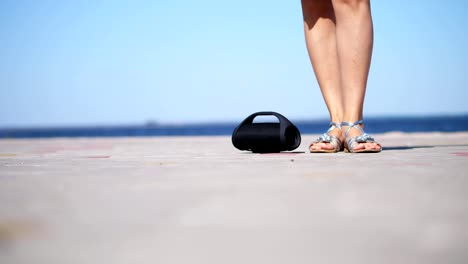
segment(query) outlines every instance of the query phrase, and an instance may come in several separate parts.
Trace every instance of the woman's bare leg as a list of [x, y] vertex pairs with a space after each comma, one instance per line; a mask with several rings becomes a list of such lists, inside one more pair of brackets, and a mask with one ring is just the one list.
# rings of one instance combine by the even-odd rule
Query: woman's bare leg
[[[363, 119], [363, 106], [372, 54], [373, 42], [373, 29], [370, 5], [370, 0], [332, 0], [334, 10], [336, 18], [336, 30], [337, 46], [340, 69], [344, 111], [342, 116], [343, 121], [354, 122]], [[355, 149], [372, 148], [377, 149], [380, 147], [375, 143], [361, 143], [356, 145]], [[349, 133], [348, 137], [353, 137], [362, 134], [358, 129], [351, 129]], [[343, 127], [343, 136], [346, 131], [348, 127]]]
[[[329, 112], [331, 121], [337, 123], [341, 123], [343, 114], [342, 88], [340, 78], [341, 77], [337, 49], [337, 40], [335, 22], [335, 15], [331, 0], [302, 0], [302, 6], [304, 21], [304, 27], [307, 47], [314, 71], [316, 77]], [[330, 149], [334, 149], [330, 143], [316, 143], [310, 146], [310, 150]], [[328, 133], [342, 139], [342, 134], [339, 129], [335, 129]]]

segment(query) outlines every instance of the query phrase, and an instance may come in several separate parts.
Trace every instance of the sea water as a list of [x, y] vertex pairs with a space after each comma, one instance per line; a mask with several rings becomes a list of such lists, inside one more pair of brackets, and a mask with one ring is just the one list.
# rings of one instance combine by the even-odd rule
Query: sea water
[[[239, 123], [212, 123], [198, 124], [176, 125], [160, 125], [154, 124], [146, 125], [100, 126], [68, 127], [32, 128], [8, 128], [0, 129], [0, 138], [39, 138], [62, 137], [124, 137], [147, 136], [208, 136], [231, 135], [235, 127], [243, 120], [239, 120]], [[370, 134], [377, 133], [382, 133], [394, 131], [407, 132], [453, 132], [468, 131], [468, 114], [464, 115], [450, 116], [414, 117], [392, 117], [366, 118], [366, 132]], [[303, 121], [290, 119], [299, 129], [302, 134], [320, 134], [327, 130], [330, 123], [326, 120]]]

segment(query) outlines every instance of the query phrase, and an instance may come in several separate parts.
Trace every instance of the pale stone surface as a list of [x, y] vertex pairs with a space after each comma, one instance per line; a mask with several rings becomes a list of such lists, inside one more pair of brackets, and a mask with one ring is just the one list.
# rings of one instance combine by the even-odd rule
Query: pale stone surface
[[0, 263], [159, 263], [373, 263], [468, 263], [468, 133], [435, 133], [415, 134], [389, 133], [374, 136], [387, 148], [381, 154], [316, 154], [304, 153], [315, 135], [306, 135], [297, 153], [267, 154], [253, 154], [236, 150], [231, 144], [230, 137], [185, 137], [69, 139], [0, 140]]

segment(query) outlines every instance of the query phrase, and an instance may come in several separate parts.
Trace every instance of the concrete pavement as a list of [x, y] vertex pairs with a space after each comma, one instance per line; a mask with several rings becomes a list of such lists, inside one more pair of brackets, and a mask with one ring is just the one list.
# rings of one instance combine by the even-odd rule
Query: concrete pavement
[[205, 263], [468, 263], [468, 133], [424, 133], [416, 134], [388, 133], [374, 136], [384, 145], [384, 152], [377, 154], [311, 154], [306, 152], [308, 145], [317, 135], [303, 135], [302, 144], [295, 153], [255, 154], [239, 151], [232, 146], [229, 137], [150, 137], [146, 138], [10, 139], [0, 140], [0, 263]]

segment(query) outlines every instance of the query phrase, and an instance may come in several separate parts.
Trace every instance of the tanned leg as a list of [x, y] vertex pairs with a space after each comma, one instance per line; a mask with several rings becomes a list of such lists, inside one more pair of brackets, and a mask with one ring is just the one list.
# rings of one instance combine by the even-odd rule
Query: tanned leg
[[[343, 104], [340, 67], [337, 49], [336, 20], [331, 0], [302, 0], [302, 6], [304, 21], [304, 28], [307, 48], [317, 81], [319, 85], [330, 115], [331, 122], [341, 123], [343, 115]], [[330, 143], [316, 143], [311, 145], [310, 150], [330, 149], [334, 149]], [[341, 129], [335, 129], [328, 133], [342, 139]]]
[[[373, 42], [373, 29], [370, 5], [370, 0], [332, 0], [333, 7], [336, 18], [336, 37], [338, 54], [340, 69], [344, 111], [342, 117], [343, 121], [354, 122], [363, 119], [363, 107], [366, 89], [372, 54]], [[356, 145], [355, 149], [379, 149], [380, 147], [375, 143], [360, 143]], [[360, 135], [362, 133], [357, 129], [351, 129], [347, 138]], [[343, 127], [343, 136], [347, 129], [347, 127]]]

